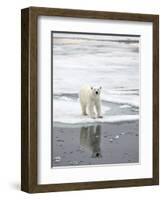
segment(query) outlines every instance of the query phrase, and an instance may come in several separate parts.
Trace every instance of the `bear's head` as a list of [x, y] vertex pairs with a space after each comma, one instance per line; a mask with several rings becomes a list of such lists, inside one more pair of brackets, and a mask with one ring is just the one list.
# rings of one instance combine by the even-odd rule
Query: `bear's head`
[[96, 88], [98, 87], [91, 87], [91, 89], [93, 96], [97, 97], [100, 96], [102, 88], [101, 85], [100, 87]]

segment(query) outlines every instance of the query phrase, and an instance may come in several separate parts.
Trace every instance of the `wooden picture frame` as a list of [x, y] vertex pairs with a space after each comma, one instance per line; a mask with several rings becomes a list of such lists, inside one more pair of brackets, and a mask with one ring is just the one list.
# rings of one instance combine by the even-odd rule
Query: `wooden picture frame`
[[[95, 189], [122, 187], [140, 186], [157, 185], [159, 184], [159, 15], [129, 13], [107, 12], [98, 11], [76, 10], [52, 8], [30, 7], [28, 8], [22, 9], [21, 14], [21, 190], [29, 193], [46, 192], [65, 191], [72, 190]], [[37, 78], [37, 73], [38, 69], [37, 62], [37, 20], [39, 16], [55, 16], [91, 19], [113, 20], [117, 20], [145, 22], [151, 22], [153, 25], [153, 174], [152, 178], [131, 179], [125, 180], [100, 181], [68, 183], [56, 184], [38, 184], [37, 180], [38, 176], [37, 166], [38, 168], [37, 157], [37, 141], [38, 137], [37, 128], [37, 119], [38, 115], [37, 100], [37, 91], [38, 87]]]

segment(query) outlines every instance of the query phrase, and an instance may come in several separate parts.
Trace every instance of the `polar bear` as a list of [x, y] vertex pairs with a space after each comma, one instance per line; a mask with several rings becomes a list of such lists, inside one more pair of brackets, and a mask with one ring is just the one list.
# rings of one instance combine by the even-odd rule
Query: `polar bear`
[[[101, 101], [100, 97], [101, 91], [102, 88], [100, 87], [98, 88], [92, 87], [88, 85], [85, 85], [81, 87], [79, 94], [80, 101], [82, 112], [83, 115], [87, 115], [87, 111], [90, 118], [95, 118], [93, 119], [97, 118], [95, 117], [102, 118], [101, 111]], [[95, 110], [96, 108], [96, 114], [95, 112], [94, 108]]]

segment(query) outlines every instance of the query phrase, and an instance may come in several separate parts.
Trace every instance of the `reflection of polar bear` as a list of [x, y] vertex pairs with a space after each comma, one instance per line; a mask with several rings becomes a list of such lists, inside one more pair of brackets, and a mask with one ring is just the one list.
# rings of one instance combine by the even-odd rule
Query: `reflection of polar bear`
[[101, 126], [99, 125], [96, 126], [84, 127], [81, 128], [80, 135], [80, 145], [85, 148], [85, 149], [90, 151], [92, 155], [92, 158], [98, 158], [102, 157], [100, 143], [101, 145]]
[[97, 117], [100, 118], [102, 117], [101, 112], [101, 101], [100, 99], [101, 87], [97, 88], [91, 87], [88, 85], [86, 85], [82, 87], [79, 94], [80, 101], [82, 112], [83, 115], [87, 115], [87, 108], [88, 110], [89, 117], [94, 118], [96, 118], [96, 113], [94, 112], [94, 108], [95, 108], [97, 113]]

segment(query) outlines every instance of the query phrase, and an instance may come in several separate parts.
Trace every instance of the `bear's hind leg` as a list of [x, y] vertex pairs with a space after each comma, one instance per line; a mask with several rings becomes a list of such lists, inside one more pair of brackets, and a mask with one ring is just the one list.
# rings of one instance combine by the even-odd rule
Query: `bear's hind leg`
[[82, 112], [83, 115], [87, 115], [86, 108], [86, 106], [81, 104], [81, 108]]

